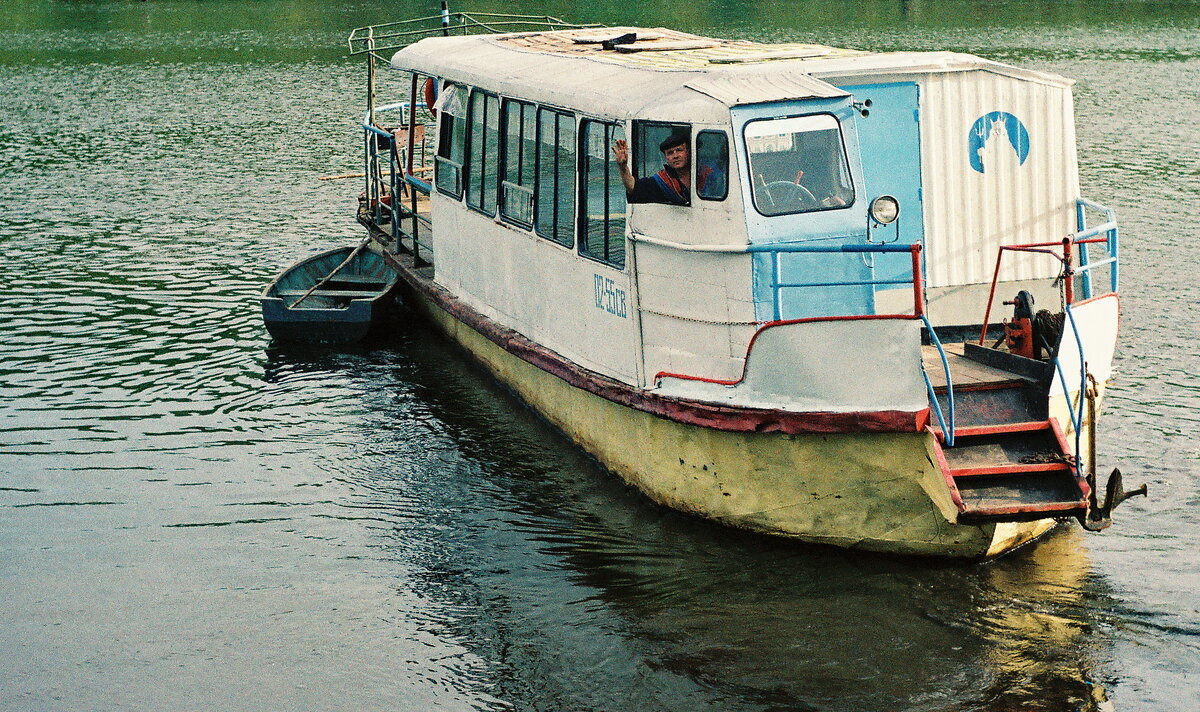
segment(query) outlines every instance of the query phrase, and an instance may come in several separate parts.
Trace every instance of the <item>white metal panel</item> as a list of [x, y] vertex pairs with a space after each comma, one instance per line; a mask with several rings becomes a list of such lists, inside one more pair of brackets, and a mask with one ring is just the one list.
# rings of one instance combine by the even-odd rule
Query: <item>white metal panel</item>
[[1112, 362], [1117, 342], [1119, 319], [1119, 298], [1115, 295], [1107, 295], [1072, 308], [1073, 324], [1071, 318], [1065, 321], [1058, 354], [1058, 366], [1061, 378], [1057, 373], [1051, 387], [1051, 398], [1064, 396], [1063, 383], [1071, 394], [1078, 394], [1081, 384], [1080, 350], [1090, 372], [1100, 385], [1104, 384], [1112, 377]]
[[747, 344], [756, 328], [751, 285], [751, 257], [746, 254], [687, 252], [646, 243], [636, 243], [640, 307], [643, 311], [642, 329], [645, 347], [645, 372], [648, 378], [661, 371], [690, 374], [726, 380], [740, 376]]
[[[926, 270], [930, 287], [990, 282], [999, 245], [1056, 241], [1073, 231], [1078, 187], [1072, 104], [1069, 88], [1037, 82], [1025, 81], [985, 71], [928, 74], [921, 84], [921, 136], [926, 235]], [[1023, 163], [1002, 133], [990, 137], [984, 149], [985, 171], [980, 173], [971, 166], [971, 130], [980, 118], [997, 111], [1015, 115], [1028, 130], [1029, 150]], [[1001, 280], [1051, 278], [1059, 271], [1059, 264], [1048, 255], [1008, 254], [1004, 259]]]
[[768, 328], [760, 333], [748, 355], [744, 380], [733, 386], [664, 377], [661, 392], [716, 403], [807, 412], [846, 412], [887, 410], [918, 411], [928, 407], [928, 397], [921, 367], [920, 320], [871, 320], [792, 323]]
[[[433, 207], [436, 218], [437, 246], [436, 281], [481, 313], [582, 366], [632, 384], [638, 383], [639, 343], [629, 274], [579, 256], [570, 249], [460, 206], [457, 202], [435, 193]], [[608, 288], [623, 295], [625, 301], [597, 306], [596, 277], [612, 280]]]

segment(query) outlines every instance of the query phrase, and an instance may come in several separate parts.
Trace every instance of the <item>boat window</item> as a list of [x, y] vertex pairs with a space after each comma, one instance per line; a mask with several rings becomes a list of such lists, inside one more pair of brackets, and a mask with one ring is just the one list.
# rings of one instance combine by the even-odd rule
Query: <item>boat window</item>
[[[684, 136], [689, 152], [691, 140], [691, 127], [687, 124], [643, 121], [633, 121], [634, 139], [632, 165], [634, 178], [649, 178], [666, 169], [666, 162], [664, 154], [660, 147], [667, 139], [676, 136]], [[690, 200], [690, 195], [683, 195], [684, 200]]]
[[475, 89], [470, 95], [469, 108], [469, 131], [465, 177], [467, 204], [483, 213], [490, 215], [495, 215], [499, 150], [499, 113], [500, 103], [498, 97]]
[[546, 108], [539, 108], [538, 113], [537, 165], [536, 233], [568, 247], [574, 245], [574, 226], [576, 183], [576, 123], [574, 115]]
[[465, 110], [466, 88], [447, 83], [443, 88], [438, 101], [441, 113], [440, 131], [435, 171], [435, 182], [439, 191], [460, 200], [463, 192], [463, 168], [465, 153], [466, 125]]
[[611, 148], [616, 140], [625, 138], [623, 129], [617, 124], [585, 119], [581, 125], [581, 194], [580, 224], [581, 228], [580, 253], [618, 268], [624, 268], [625, 259], [626, 192], [611, 156]]
[[724, 131], [704, 130], [698, 133], [696, 140], [695, 177], [696, 193], [699, 198], [706, 200], [724, 200], [728, 193], [728, 137]]
[[499, 199], [501, 216], [525, 227], [532, 227], [534, 220], [534, 199], [536, 127], [534, 106], [530, 103], [506, 99], [503, 106], [504, 121], [503, 152], [504, 157]]
[[744, 130], [755, 206], [760, 213], [769, 216], [818, 211], [848, 207], [854, 200], [854, 192], [839, 124], [831, 114], [814, 115], [777, 119], [758, 120], [747, 123]]

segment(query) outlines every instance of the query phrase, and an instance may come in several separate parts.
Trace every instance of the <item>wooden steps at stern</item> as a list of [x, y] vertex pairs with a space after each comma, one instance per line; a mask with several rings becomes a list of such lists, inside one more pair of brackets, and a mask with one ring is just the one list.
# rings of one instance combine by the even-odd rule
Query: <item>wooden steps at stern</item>
[[995, 521], [1023, 521], [1072, 516], [1087, 511], [1089, 487], [1078, 474], [1060, 429], [1053, 419], [1038, 421], [962, 427], [957, 429], [954, 447], [946, 447], [942, 438], [936, 438], [937, 457], [953, 499], [959, 510], [959, 521], [965, 523]]

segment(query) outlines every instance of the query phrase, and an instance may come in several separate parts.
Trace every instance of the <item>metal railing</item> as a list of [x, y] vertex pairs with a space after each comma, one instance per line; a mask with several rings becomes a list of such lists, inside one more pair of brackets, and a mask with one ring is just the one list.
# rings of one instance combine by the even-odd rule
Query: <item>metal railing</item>
[[[412, 241], [412, 249], [419, 262], [419, 223], [422, 219], [417, 213], [417, 192], [428, 194], [432, 188], [428, 182], [418, 178], [416, 174], [432, 170], [431, 160], [434, 153], [426, 125], [432, 123], [432, 115], [427, 115], [421, 123], [416, 122], [409, 102], [401, 102], [377, 107], [365, 114], [362, 123], [364, 142], [364, 218], [380, 229], [390, 224], [390, 233], [398, 240], [405, 235]], [[392, 129], [379, 126], [380, 115], [399, 112], [399, 124]], [[413, 220], [412, 228], [406, 232], [401, 228], [404, 219]], [[401, 202], [405, 192], [411, 197], [410, 205], [406, 207]], [[415, 133], [418, 126], [424, 134], [420, 141], [416, 141]]]
[[[1111, 264], [1110, 275], [1110, 292], [1119, 292], [1119, 251], [1118, 228], [1115, 210], [1079, 197], [1076, 209], [1077, 214], [1075, 240], [1103, 235], [1108, 256], [1098, 261], [1091, 261], [1089, 253], [1089, 243], [1082, 243], [1080, 247], [1080, 265], [1075, 272], [1083, 274], [1082, 287], [1084, 299], [1093, 297], [1092, 269], [1105, 265]], [[1086, 213], [1088, 209], [1103, 213], [1105, 217], [1104, 222], [1091, 228], [1086, 227]]]
[[[1118, 226], [1115, 210], [1079, 197], [1076, 208], [1076, 231], [1057, 243], [1033, 243], [1022, 245], [1000, 246], [987, 307], [978, 344], [983, 345], [985, 341], [999, 275], [1001, 259], [1005, 251], [1019, 251], [1050, 254], [1061, 261], [1063, 270], [1060, 276], [1063, 286], [1063, 306], [1066, 319], [1070, 326], [1079, 360], [1080, 382], [1078, 409], [1073, 403], [1066, 375], [1061, 362], [1062, 338], [1054, 351], [1054, 370], [1063, 392], [1074, 433], [1076, 459], [1080, 457], [1081, 436], [1083, 427], [1083, 402], [1086, 397], [1088, 374], [1086, 355], [1073, 310], [1075, 302], [1074, 279], [1079, 276], [1084, 301], [1100, 295], [1095, 293], [1092, 271], [1096, 268], [1111, 264], [1108, 293], [1117, 293], [1119, 289], [1119, 245]], [[1103, 213], [1105, 220], [1091, 227], [1086, 226], [1086, 213], [1088, 209]], [[1089, 248], [1095, 245], [1104, 245], [1107, 256], [1097, 260], [1091, 259]], [[1078, 250], [1079, 265], [1073, 268], [1073, 253]], [[1061, 256], [1051, 248], [1062, 248]]]
[[[999, 279], [1003, 255], [1007, 252], [1020, 252], [1049, 254], [1062, 262], [1063, 269], [1059, 277], [1062, 281], [1064, 306], [1074, 303], [1074, 280], [1076, 275], [1083, 274], [1082, 280], [1084, 299], [1093, 298], [1092, 269], [1111, 264], [1109, 293], [1116, 293], [1119, 287], [1118, 232], [1115, 211], [1096, 203], [1080, 198], [1077, 202], [1077, 231], [1057, 242], [1030, 243], [1014, 245], [1001, 245], [998, 250], [989, 296], [978, 343], [984, 345]], [[1090, 228], [1084, 228], [1085, 208], [1101, 211], [1107, 216], [1105, 222]], [[1088, 246], [1104, 244], [1109, 256], [1099, 260], [1090, 260]], [[1079, 266], [1073, 266], [1075, 250], [1079, 252]], [[1061, 249], [1061, 256], [1055, 249]]]
[[444, 5], [441, 14], [358, 28], [352, 31], [347, 40], [351, 56], [380, 51], [397, 50], [426, 37], [461, 35], [512, 33], [602, 27], [602, 25], [571, 23], [550, 15], [523, 15], [519, 14], [450, 12]]
[[[772, 315], [775, 322], [783, 319], [783, 289], [843, 287], [852, 286], [912, 285], [914, 289], [914, 318], [921, 316], [924, 311], [923, 280], [920, 259], [921, 245], [870, 244], [815, 245], [804, 243], [767, 243], [747, 246], [746, 252], [768, 254], [771, 262]], [[893, 253], [910, 253], [912, 257], [912, 276], [908, 279], [873, 279], [830, 282], [784, 282], [781, 256], [788, 253], [821, 253], [832, 254], [845, 253], [868, 254]]]

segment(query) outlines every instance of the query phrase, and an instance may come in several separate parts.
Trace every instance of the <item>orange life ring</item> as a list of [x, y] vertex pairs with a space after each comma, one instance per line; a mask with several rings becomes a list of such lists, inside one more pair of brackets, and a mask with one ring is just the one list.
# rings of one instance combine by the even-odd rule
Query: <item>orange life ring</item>
[[437, 97], [437, 86], [434, 78], [428, 77], [424, 85], [424, 99], [426, 107], [430, 112], [436, 119], [437, 112], [434, 107]]

